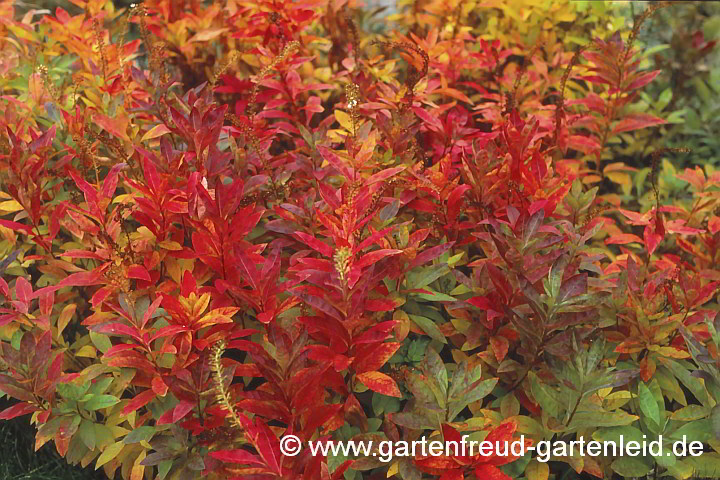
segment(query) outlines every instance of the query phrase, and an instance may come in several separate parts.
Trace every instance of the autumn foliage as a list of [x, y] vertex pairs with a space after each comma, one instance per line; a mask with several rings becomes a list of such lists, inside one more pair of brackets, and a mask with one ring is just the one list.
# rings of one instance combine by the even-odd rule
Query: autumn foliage
[[[645, 131], [660, 132], [666, 121], [639, 93], [659, 75], [638, 46], [642, 25], [657, 8], [674, 7], [656, 3], [636, 19], [633, 30], [614, 30], [600, 1], [582, 10], [575, 2], [435, 0], [400, 3], [385, 19], [354, 0], [254, 1], [151, 0], [125, 11], [104, 0], [72, 0], [76, 10], [16, 12], [11, 1], [0, 2], [0, 182], [0, 392], [15, 400], [0, 419], [26, 415], [37, 431], [36, 448], [50, 441], [69, 462], [103, 468], [110, 478], [139, 479], [459, 479], [556, 478], [571, 470], [600, 478], [710, 475], [720, 469], [720, 324], [716, 294], [720, 284], [720, 173], [698, 167], [675, 171], [664, 156], [671, 150], [647, 144], [636, 163], [622, 154]], [[666, 445], [685, 436], [706, 444], [702, 457], [590, 457], [555, 455], [548, 464], [528, 456], [363, 458], [282, 456], [278, 440], [288, 433], [307, 441], [454, 439], [468, 433], [471, 439], [567, 440], [665, 437]], [[668, 181], [684, 181], [683, 195], [668, 195]]]

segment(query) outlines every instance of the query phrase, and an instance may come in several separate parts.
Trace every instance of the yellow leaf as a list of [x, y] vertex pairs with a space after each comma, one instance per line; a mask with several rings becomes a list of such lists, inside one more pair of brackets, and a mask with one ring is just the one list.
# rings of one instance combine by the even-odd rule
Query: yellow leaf
[[27, 40], [30, 42], [35, 42], [35, 34], [34, 30], [29, 28], [25, 28], [11, 24], [12, 23], [8, 23], [4, 26], [17, 37], [20, 39]]
[[532, 459], [528, 464], [525, 470], [526, 475], [528, 480], [547, 480], [549, 477], [549, 466], [545, 462], [540, 462], [536, 459]]
[[167, 250], [175, 251], [179, 251], [183, 249], [183, 247], [177, 242], [169, 240], [165, 240], [160, 242], [156, 245]]
[[561, 11], [556, 15], [555, 20], [559, 22], [572, 22], [576, 19], [576, 15], [572, 12], [568, 11]]
[[349, 132], [353, 132], [352, 120], [350, 115], [345, 112], [341, 110], [335, 110], [335, 117], [338, 122], [343, 128]]
[[134, 202], [132, 195], [128, 194], [121, 194], [115, 197], [114, 196], [112, 203], [124, 203], [126, 200], [130, 202]]
[[210, 29], [204, 30], [195, 34], [193, 37], [188, 40], [188, 43], [197, 41], [202, 42], [211, 40], [217, 37], [223, 33], [229, 30], [228, 28], [212, 28]]
[[89, 105], [93, 106], [102, 105], [102, 100], [93, 90], [87, 89], [88, 90], [84, 91], [84, 96], [92, 103]]
[[86, 345], [82, 347], [75, 353], [75, 356], [79, 357], [92, 358], [96, 358], [97, 356], [97, 352], [95, 348], [89, 345]]
[[141, 451], [140, 455], [136, 459], [134, 464], [131, 470], [130, 480], [143, 480], [144, 470], [145, 466], [139, 464], [145, 459], [146, 455], [146, 451]]
[[630, 175], [624, 172], [613, 171], [606, 174], [607, 177], [613, 182], [622, 185], [626, 185], [631, 184], [631, 180]]
[[625, 195], [629, 194], [632, 187], [632, 182], [631, 178], [629, 174], [625, 172], [614, 171], [606, 174], [606, 177], [610, 179], [613, 182], [618, 184], [622, 186], [623, 191]]
[[200, 316], [207, 308], [210, 302], [210, 293], [203, 293], [197, 300], [193, 306], [193, 316], [196, 317]]
[[6, 201], [0, 202], [0, 210], [10, 213], [18, 211], [23, 210], [23, 206], [15, 200], [10, 200]]
[[584, 175], [582, 178], [582, 183], [588, 185], [599, 182], [603, 179], [598, 175], [594, 174], [590, 174], [588, 175]]
[[255, 67], [255, 68], [262, 67], [262, 65], [258, 59], [257, 56], [250, 54], [243, 54], [241, 57], [242, 60], [249, 65]]
[[69, 322], [75, 312], [77, 305], [75, 304], [67, 304], [63, 309], [58, 318], [57, 322], [58, 336], [61, 336], [63, 331]]
[[386, 478], [389, 478], [399, 473], [399, 464], [398, 462], [394, 462], [388, 469]]
[[691, 357], [688, 352], [671, 347], [660, 347], [657, 352], [661, 355], [666, 357], [682, 359]]
[[[326, 136], [331, 142], [340, 143], [345, 141], [345, 136], [347, 135], [347, 131], [339, 129], [332, 129], [327, 132]], [[327, 162], [323, 160], [323, 166], [327, 166]]]
[[[131, 432], [130, 431], [130, 430], [119, 426], [117, 425], [112, 425], [108, 427], [111, 431], [114, 439], [115, 438], [123, 437]], [[124, 417], [122, 420], [118, 419], [118, 421], [124, 421], [125, 419]]]
[[162, 136], [163, 134], [170, 133], [169, 128], [163, 124], [159, 124], [152, 128], [146, 133], [145, 133], [141, 139], [141, 141], [144, 141], [156, 138]]
[[98, 458], [95, 469], [96, 470], [117, 456], [122, 450], [125, 444], [121, 441], [120, 441], [113, 444], [106, 448]]
[[140, 226], [137, 231], [132, 233], [130, 238], [136, 239], [149, 240], [154, 241], [156, 238], [154, 234], [145, 226]]

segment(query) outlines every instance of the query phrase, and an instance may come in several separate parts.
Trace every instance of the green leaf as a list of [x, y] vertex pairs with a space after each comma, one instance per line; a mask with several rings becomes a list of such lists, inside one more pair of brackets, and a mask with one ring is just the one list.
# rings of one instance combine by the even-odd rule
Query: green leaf
[[711, 426], [710, 419], [704, 419], [686, 423], [673, 432], [669, 437], [674, 440], [682, 440], [684, 435], [688, 442], [689, 441], [696, 441], [707, 442], [713, 436]]
[[696, 457], [688, 456], [682, 459], [693, 468], [693, 476], [696, 478], [717, 478], [720, 471], [720, 454], [713, 452], [709, 452]]
[[89, 334], [92, 342], [98, 350], [104, 354], [112, 347], [112, 343], [108, 336], [106, 335], [90, 331]]
[[426, 286], [422, 288], [428, 291], [431, 293], [413, 293], [412, 295], [420, 299], [421, 299], [433, 302], [454, 302], [458, 300], [451, 296], [444, 293], [438, 292]]
[[407, 274], [407, 280], [409, 287], [415, 289], [424, 288], [434, 281], [450, 272], [450, 269], [448, 265], [443, 263], [430, 266], [417, 268]]
[[624, 456], [616, 459], [611, 465], [612, 470], [624, 477], [645, 477], [652, 469], [653, 465], [651, 461], [643, 457], [636, 457]]
[[120, 401], [117, 397], [110, 395], [94, 395], [83, 404], [85, 408], [91, 411], [97, 410], [110, 407], [116, 404]]
[[24, 335], [24, 331], [21, 329], [17, 329], [13, 334], [11, 338], [11, 345], [15, 350], [19, 351], [21, 346], [21, 342]]
[[421, 329], [429, 336], [433, 339], [441, 342], [447, 345], [447, 340], [443, 333], [439, 329], [435, 322], [428, 318], [423, 316], [417, 315], [409, 315], [410, 319]]
[[315, 142], [313, 138], [311, 133], [301, 124], [297, 122], [296, 126], [300, 132], [303, 139], [311, 149], [315, 150]]
[[630, 441], [634, 441], [640, 443], [643, 441], [643, 432], [634, 426], [626, 425], [626, 426], [603, 428], [596, 430], [592, 435], [593, 439], [600, 442], [611, 442], [619, 446], [621, 437], [626, 445]]
[[[662, 445], [661, 448], [660, 455], [654, 456], [653, 457], [658, 465], [664, 468], [670, 468], [676, 464], [677, 458], [672, 451], [672, 448], [666, 445]], [[657, 447], [653, 446], [653, 451]]]
[[99, 448], [101, 450], [114, 443], [115, 437], [113, 432], [110, 428], [103, 424], [95, 423], [94, 426], [95, 434], [95, 438], [96, 448]]
[[695, 397], [703, 406], [708, 406], [709, 401], [706, 389], [703, 386], [701, 382], [690, 374], [691, 373], [677, 361], [663, 357], [659, 357], [659, 359], [672, 373]]
[[424, 357], [426, 348], [430, 342], [428, 339], [423, 338], [419, 338], [414, 340], [409, 344], [407, 356], [408, 360], [412, 362], [420, 362]]
[[591, 427], [608, 427], [628, 425], [637, 420], [637, 416], [628, 414], [622, 411], [609, 412], [605, 411], [577, 411], [568, 427], [571, 429], [579, 429]]
[[107, 377], [95, 381], [91, 386], [88, 392], [97, 395], [105, 393], [105, 392], [112, 383], [114, 381], [114, 377]]
[[654, 422], [656, 426], [660, 427], [660, 414], [658, 405], [651, 391], [643, 381], [638, 384], [638, 399], [641, 411], [647, 417]]
[[167, 459], [169, 460], [164, 460], [158, 464], [157, 469], [158, 467], [158, 473], [157, 480], [164, 480], [169, 472], [173, 465], [173, 459]]
[[462, 397], [462, 401], [467, 405], [468, 405], [484, 398], [494, 389], [498, 382], [498, 378], [492, 378], [476, 383], [478, 384], [474, 387], [466, 394]]
[[144, 441], [149, 441], [157, 431], [155, 427], [151, 426], [141, 426], [131, 431], [128, 435], [124, 437], [123, 442], [126, 444], [138, 443]]
[[448, 385], [448, 377], [447, 370], [442, 360], [437, 352], [433, 348], [429, 348], [426, 350], [425, 361], [425, 365], [427, 366], [428, 372], [438, 383], [445, 395], [447, 393]]
[[378, 393], [374, 393], [372, 397], [372, 403], [373, 411], [375, 415], [380, 416], [386, 413], [392, 413], [400, 411], [400, 400], [397, 398], [384, 395]]
[[604, 357], [605, 353], [605, 341], [604, 337], [602, 337], [593, 341], [588, 351], [587, 356], [585, 367], [585, 376], [589, 375], [596, 369], [597, 365], [601, 362]]
[[[672, 413], [669, 417], [673, 420], [686, 422], [701, 419], [707, 417], [710, 412], [708, 408], [702, 406], [696, 405], [689, 405], [689, 406], [681, 408]], [[714, 411], [718, 407], [715, 407]]]
[[417, 414], [409, 412], [400, 412], [391, 415], [392, 422], [403, 427], [417, 430], [436, 429], [440, 426], [436, 421], [431, 421], [428, 419]]
[[548, 386], [541, 382], [539, 378], [531, 371], [528, 375], [531, 385], [531, 392], [536, 402], [550, 415], [556, 418], [559, 418], [564, 410], [562, 403], [557, 398], [557, 393]]
[[56, 392], [65, 399], [78, 401], [83, 397], [88, 390], [90, 386], [89, 382], [87, 382], [82, 385], [78, 385], [74, 383], [58, 383], [56, 386]]
[[550, 297], [554, 298], [558, 295], [562, 282], [564, 271], [570, 260], [569, 255], [562, 255], [555, 260], [548, 275], [548, 286], [549, 288], [547, 293]]
[[720, 404], [717, 404], [711, 411], [710, 419], [711, 429], [716, 440], [720, 440]]
[[78, 434], [80, 438], [85, 445], [89, 450], [94, 450], [96, 445], [96, 434], [93, 422], [83, 419], [80, 424], [78, 430]]

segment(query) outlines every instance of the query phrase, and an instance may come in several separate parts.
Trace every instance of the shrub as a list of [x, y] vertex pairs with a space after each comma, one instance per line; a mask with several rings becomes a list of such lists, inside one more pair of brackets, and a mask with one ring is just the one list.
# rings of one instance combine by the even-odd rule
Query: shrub
[[[644, 170], [623, 162], [621, 153], [666, 120], [638, 93], [657, 76], [636, 46], [643, 21], [669, 3], [652, 4], [627, 32], [609, 31], [603, 4], [515, 1], [496, 7], [467, 2], [402, 2], [384, 22], [350, 2], [222, 2], [150, 0], [126, 12], [103, 0], [72, 0], [81, 13], [31, 11], [16, 16], [11, 2], [2, 2], [2, 220], [0, 390], [19, 402], [0, 413], [3, 420], [27, 414], [37, 428], [36, 449], [50, 441], [70, 463], [102, 467], [111, 479], [119, 469], [123, 479], [270, 478], [524, 478], [540, 480], [570, 472], [622, 477], [711, 475], [720, 465], [718, 321], [718, 175], [710, 166], [674, 171], [666, 155], [688, 150], [681, 146], [659, 147], [644, 157]], [[550, 464], [526, 457], [401, 457], [385, 464], [377, 457], [281, 456], [278, 439], [287, 433], [306, 441], [452, 439], [525, 438], [529, 441], [666, 437], [662, 456], [608, 458], [555, 454]], [[676, 458], [666, 447], [683, 436], [706, 443], [703, 456]]]

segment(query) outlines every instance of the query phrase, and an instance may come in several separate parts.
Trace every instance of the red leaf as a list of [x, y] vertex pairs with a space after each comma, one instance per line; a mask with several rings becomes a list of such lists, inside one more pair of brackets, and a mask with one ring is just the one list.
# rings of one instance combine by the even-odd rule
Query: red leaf
[[586, 293], [588, 285], [587, 284], [587, 273], [581, 273], [573, 276], [566, 280], [561, 286], [556, 299], [556, 303], [561, 303], [567, 299]]
[[161, 416], [157, 421], [157, 425], [163, 425], [167, 424], [176, 423], [183, 419], [190, 412], [197, 407], [196, 402], [182, 401], [175, 406], [175, 407], [170, 409]]
[[34, 412], [38, 410], [38, 407], [29, 403], [22, 402], [14, 405], [0, 412], [0, 420], [7, 420]]
[[490, 278], [492, 282], [496, 288], [506, 301], [512, 296], [512, 288], [509, 283], [505, 276], [500, 269], [491, 263], [487, 263], [487, 268]]
[[455, 187], [448, 197], [447, 204], [447, 216], [450, 221], [454, 221], [457, 217], [461, 207], [463, 195], [471, 188], [470, 185], [464, 184]]
[[146, 405], [156, 397], [156, 393], [151, 389], [150, 390], [146, 390], [137, 395], [124, 407], [123, 411], [123, 415], [127, 415]]
[[149, 273], [145, 267], [141, 265], [134, 265], [130, 267], [129, 266], [127, 274], [128, 278], [138, 279], [143, 280], [150, 282], [151, 278]]
[[452, 469], [454, 470], [449, 470], [442, 474], [442, 476], [437, 480], [462, 480], [465, 478], [462, 470], [460, 469]]
[[482, 463], [475, 467], [474, 472], [476, 477], [480, 479], [487, 480], [512, 480], [512, 478], [496, 467], [487, 463]]
[[147, 309], [144, 314], [142, 320], [140, 327], [142, 329], [144, 329], [146, 325], [162, 301], [163, 297], [160, 294], [152, 303]]
[[15, 285], [15, 291], [17, 300], [25, 304], [29, 303], [34, 297], [32, 291], [32, 287], [28, 281], [23, 277], [17, 277]]
[[373, 371], [371, 372], [367, 372], [361, 373], [356, 376], [357, 380], [361, 381], [365, 385], [371, 390], [384, 395], [401, 398], [402, 395], [396, 383], [392, 378], [385, 374], [377, 371]]
[[397, 308], [397, 304], [393, 301], [389, 299], [369, 299], [364, 301], [364, 306], [367, 311], [376, 312], [381, 312], [392, 311]]
[[312, 236], [304, 232], [295, 232], [294, 236], [298, 239], [323, 255], [327, 257], [333, 257], [333, 251], [332, 247]]
[[168, 390], [168, 387], [159, 375], [155, 377], [154, 376], [151, 383], [152, 389], [158, 396], [165, 396]]
[[364, 255], [356, 262], [353, 267], [360, 268], [371, 265], [377, 262], [383, 258], [388, 256], [395, 255], [402, 253], [402, 250], [392, 249], [381, 249], [368, 253]]
[[268, 468], [279, 475], [281, 474], [280, 461], [281, 453], [278, 439], [265, 423], [256, 417], [255, 420], [255, 425], [249, 424], [245, 425], [247, 434], [250, 438], [259, 454], [265, 462]]
[[653, 254], [657, 247], [663, 239], [663, 236], [656, 232], [654, 227], [652, 224], [646, 226], [644, 230], [644, 243], [649, 255]]
[[426, 263], [442, 255], [446, 251], [450, 249], [456, 242], [450, 242], [444, 244], [429, 248], [418, 254], [413, 260], [410, 265], [410, 269], [416, 267]]
[[365, 181], [365, 185], [371, 185], [385, 180], [391, 177], [404, 170], [406, 168], [403, 166], [399, 166], [397, 167], [391, 168], [383, 170], [375, 174], [370, 177]]
[[605, 245], [616, 244], [620, 244], [622, 245], [630, 243], [643, 243], [642, 239], [636, 235], [628, 233], [624, 233], [620, 234], [614, 235], [605, 240]]
[[265, 464], [259, 457], [245, 450], [239, 449], [235, 449], [233, 450], [221, 450], [210, 452], [210, 457], [229, 463], [235, 463], [247, 465], [257, 465], [264, 466]]
[[118, 181], [118, 176], [120, 171], [128, 165], [125, 163], [118, 163], [112, 167], [110, 171], [106, 177], [103, 182], [102, 193], [105, 198], [112, 198], [116, 188]]
[[378, 370], [389, 360], [400, 347], [401, 343], [382, 343], [375, 345], [371, 344], [365, 347], [358, 348], [356, 355], [356, 359], [353, 363], [353, 369], [358, 373]]
[[661, 70], [655, 70], [655, 71], [636, 73], [633, 77], [632, 81], [626, 90], [632, 90], [636, 89], [641, 88], [649, 83], [657, 76], [663, 71]]
[[489, 310], [493, 308], [490, 301], [487, 297], [483, 296], [476, 296], [478, 297], [473, 297], [467, 300], [467, 302], [474, 306], [483, 310]]
[[325, 160], [347, 178], [349, 179], [354, 178], [354, 170], [346, 164], [344, 160], [339, 157], [335, 152], [328, 148], [323, 146], [318, 145], [317, 150], [320, 154], [324, 160]]
[[668, 123], [665, 120], [652, 115], [640, 113], [635, 113], [627, 116], [616, 124], [612, 130], [612, 134], [631, 131], [644, 128]]
[[586, 154], [593, 152], [600, 148], [599, 142], [594, 138], [582, 135], [571, 135], [568, 139], [568, 145], [569, 147]]

